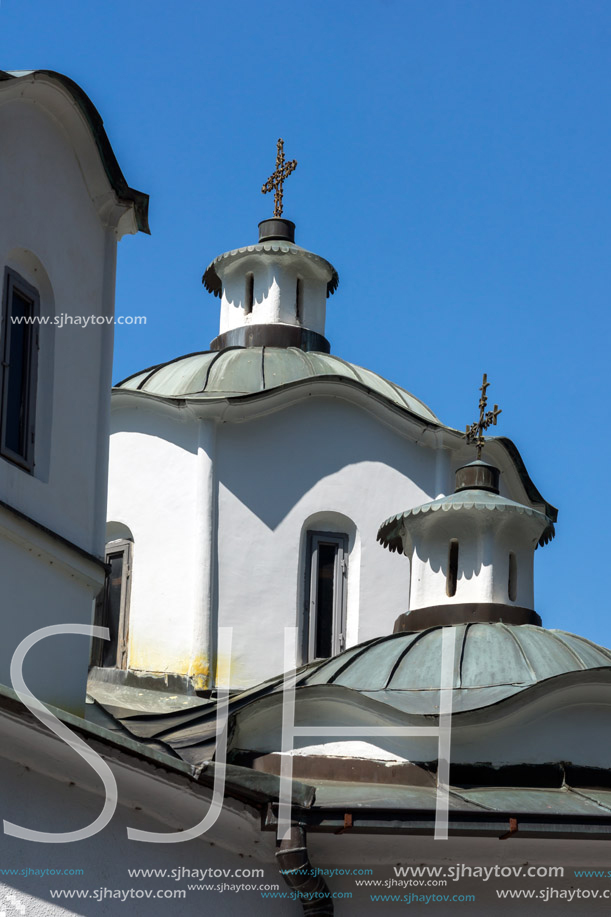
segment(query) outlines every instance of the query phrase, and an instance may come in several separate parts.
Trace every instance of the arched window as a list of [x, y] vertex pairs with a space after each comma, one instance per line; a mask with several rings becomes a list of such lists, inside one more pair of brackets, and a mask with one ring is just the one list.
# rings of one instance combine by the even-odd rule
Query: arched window
[[[126, 526], [119, 526], [129, 537], [113, 537], [107, 542], [105, 557], [108, 569], [105, 585], [96, 602], [95, 624], [109, 628], [109, 640], [93, 639], [91, 665], [106, 667], [127, 668], [127, 657], [129, 622], [129, 607], [133, 551], [133, 540]], [[112, 523], [108, 528], [112, 530]]]
[[509, 556], [508, 577], [508, 594], [510, 601], [516, 601], [517, 593], [517, 561], [514, 553], [510, 552]]
[[450, 597], [456, 595], [458, 572], [458, 562], [459, 544], [457, 539], [452, 539], [449, 546], [448, 565], [446, 588], [446, 594]]
[[307, 546], [305, 570], [305, 611], [304, 644], [302, 648], [302, 658], [306, 661], [332, 656], [342, 651], [345, 647], [346, 611], [346, 585], [348, 536], [344, 534], [315, 531], [309, 531], [307, 535]]
[[0, 455], [31, 472], [34, 466], [34, 446], [39, 329], [40, 301], [38, 291], [14, 270], [7, 267], [5, 271], [2, 307], [2, 331], [0, 345], [1, 364], [0, 371]]

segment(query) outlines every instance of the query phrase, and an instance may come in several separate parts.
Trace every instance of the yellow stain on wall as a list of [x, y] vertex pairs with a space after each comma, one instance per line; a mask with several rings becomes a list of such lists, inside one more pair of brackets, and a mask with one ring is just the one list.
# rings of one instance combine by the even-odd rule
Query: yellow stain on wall
[[168, 675], [173, 674], [191, 677], [195, 690], [207, 690], [213, 687], [230, 687], [240, 683], [240, 667], [232, 656], [219, 656], [216, 663], [214, 686], [212, 682], [211, 664], [208, 657], [203, 654], [193, 657], [185, 655], [177, 655], [169, 658], [158, 647], [136, 646], [130, 645], [129, 668], [136, 671], [142, 671], [157, 675]]
[[194, 658], [191, 662], [188, 674], [192, 679], [195, 690], [205, 690], [211, 687], [210, 681], [211, 681], [209, 661], [206, 656], [201, 655]]
[[189, 655], [174, 655], [170, 657], [157, 647], [153, 648], [141, 645], [136, 646], [132, 643], [130, 647], [129, 662], [129, 668], [135, 671], [141, 671], [157, 675], [172, 675], [187, 676], [192, 678], [195, 690], [208, 690], [211, 686], [211, 677], [209, 660], [204, 654], [193, 657]]

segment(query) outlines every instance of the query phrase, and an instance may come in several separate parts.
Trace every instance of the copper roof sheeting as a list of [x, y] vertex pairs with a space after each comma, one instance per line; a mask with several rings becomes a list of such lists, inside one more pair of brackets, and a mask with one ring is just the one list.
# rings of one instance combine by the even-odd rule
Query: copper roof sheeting
[[[607, 684], [611, 673], [611, 651], [576, 635], [529, 625], [512, 626], [498, 623], [457, 625], [456, 653], [454, 667], [453, 714], [466, 714], [484, 710], [523, 694], [525, 704], [530, 692], [545, 692], [564, 679], [567, 685], [594, 678]], [[387, 716], [433, 716], [438, 713], [441, 663], [442, 626], [420, 632], [389, 635], [349, 649], [331, 659], [305, 666], [297, 676], [298, 698], [319, 703], [357, 703], [380, 721]], [[167, 743], [177, 754], [192, 763], [211, 757], [215, 748], [216, 704], [209, 701], [203, 707], [159, 715], [121, 715], [122, 724], [133, 734], [145, 740], [153, 739]], [[281, 703], [283, 680], [280, 676], [232, 697], [229, 707], [230, 718], [238, 723], [255, 711], [274, 708]]]
[[359, 384], [399, 407], [432, 423], [439, 424], [439, 419], [420, 399], [376, 373], [332, 355], [318, 352], [306, 352], [294, 347], [233, 347], [218, 351], [205, 351], [188, 355], [144, 370], [118, 383], [116, 388], [125, 391], [139, 391], [168, 398], [214, 398], [259, 393], [279, 388], [291, 383], [312, 379], [341, 379]]

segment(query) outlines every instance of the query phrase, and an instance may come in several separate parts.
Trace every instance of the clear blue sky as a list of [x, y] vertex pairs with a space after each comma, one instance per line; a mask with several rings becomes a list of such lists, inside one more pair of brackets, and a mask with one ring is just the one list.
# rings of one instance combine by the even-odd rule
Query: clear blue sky
[[119, 248], [117, 314], [146, 314], [147, 328], [117, 328], [115, 379], [186, 352], [206, 348], [218, 329], [218, 302], [200, 286], [203, 270], [215, 254], [256, 240], [257, 221], [271, 214], [271, 201], [259, 189], [273, 167], [276, 137], [284, 136], [287, 156], [300, 162], [286, 187], [285, 214], [297, 223], [297, 242], [327, 257], [340, 272], [340, 289], [329, 302], [327, 331], [334, 353], [389, 377], [423, 399], [447, 424], [461, 428], [474, 417], [481, 372], [487, 371], [493, 384], [490, 394], [503, 408], [497, 432], [515, 440], [540, 491], [561, 509], [556, 541], [536, 554], [537, 606], [547, 626], [566, 628], [611, 646], [608, 570], [609, 455], [610, 119], [611, 4], [594, 0], [309, 0], [305, 3], [130, 0], [0, 0], [2, 69], [55, 69], [77, 80], [98, 107], [128, 183], [151, 194], [151, 236], [125, 237]]

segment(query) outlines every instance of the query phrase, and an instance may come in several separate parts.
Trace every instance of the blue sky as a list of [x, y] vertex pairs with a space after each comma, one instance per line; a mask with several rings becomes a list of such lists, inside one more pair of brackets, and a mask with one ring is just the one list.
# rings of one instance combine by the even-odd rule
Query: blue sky
[[151, 236], [126, 237], [119, 247], [117, 314], [146, 314], [147, 327], [117, 329], [114, 380], [149, 365], [207, 346], [218, 330], [218, 302], [201, 288], [202, 271], [217, 253], [257, 240], [257, 222], [272, 213], [272, 203], [259, 189], [273, 168], [276, 138], [284, 136], [287, 157], [300, 161], [285, 190], [285, 215], [297, 223], [297, 242], [328, 258], [340, 272], [340, 289], [329, 302], [327, 332], [334, 353], [394, 380], [428, 403], [446, 424], [461, 428], [474, 418], [482, 371], [492, 380], [491, 396], [503, 409], [497, 431], [514, 439], [538, 488], [560, 511], [557, 540], [536, 555], [537, 607], [548, 627], [562, 627], [611, 646], [610, 602], [605, 584], [608, 565], [609, 366], [610, 118], [611, 4], [594, 0], [406, 0], [219, 3], [145, 0], [0, 0], [2, 69], [55, 69], [77, 80], [98, 107], [128, 183], [150, 194]]

